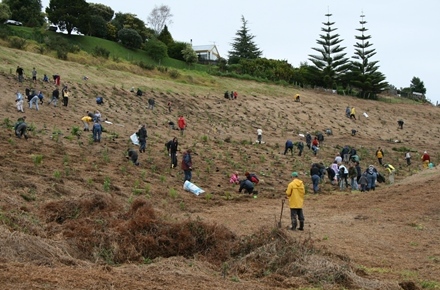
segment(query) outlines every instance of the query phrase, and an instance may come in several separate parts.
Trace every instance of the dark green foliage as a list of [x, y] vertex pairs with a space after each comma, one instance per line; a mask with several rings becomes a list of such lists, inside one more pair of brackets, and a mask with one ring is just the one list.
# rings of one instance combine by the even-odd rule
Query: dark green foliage
[[159, 40], [164, 43], [164, 44], [168, 46], [174, 43], [174, 41], [169, 31], [168, 32], [168, 27], [165, 25], [164, 27], [157, 38]]
[[413, 77], [411, 81], [410, 87], [412, 91], [413, 92], [417, 92], [422, 94], [426, 94], [426, 89], [424, 85], [424, 83], [421, 79], [417, 77]]
[[49, 6], [45, 9], [49, 20], [54, 24], [58, 26], [61, 30], [65, 29], [68, 33], [70, 35], [74, 28], [79, 28], [84, 20], [88, 17], [89, 13], [89, 4], [84, 0], [50, 0]]
[[57, 54], [58, 58], [65, 60], [67, 59], [67, 53], [69, 52], [74, 53], [79, 52], [80, 49], [78, 45], [75, 45], [67, 41], [63, 36], [50, 34], [45, 37], [44, 40], [45, 45], [51, 50], [57, 51]]
[[87, 16], [82, 17], [82, 20], [78, 28], [82, 33], [86, 35], [93, 36], [101, 38], [105, 38], [107, 35], [107, 23], [104, 19], [104, 18], [98, 15], [89, 15], [91, 16], [85, 15]]
[[243, 15], [241, 19], [242, 21], [242, 25], [241, 29], [237, 31], [236, 36], [232, 45], [232, 50], [228, 52], [229, 54], [229, 63], [234, 64], [238, 63], [242, 59], [255, 59], [261, 56], [262, 52], [256, 45], [253, 40], [255, 36], [250, 34], [247, 26], [247, 22]]
[[231, 66], [237, 73], [251, 75], [258, 78], [266, 79], [272, 81], [276, 81], [283, 80], [289, 82], [293, 81], [293, 68], [287, 61], [283, 60], [274, 60], [263, 58], [256, 59], [241, 59], [238, 66]]
[[103, 4], [97, 3], [89, 3], [90, 15], [100, 16], [101, 17], [107, 22], [111, 21], [113, 18], [114, 14], [114, 10], [110, 7]]
[[118, 31], [118, 38], [125, 47], [132, 49], [137, 49], [141, 47], [142, 43], [142, 39], [138, 32], [136, 30], [128, 28], [124, 28]]
[[37, 27], [42, 26], [45, 22], [43, 13], [41, 11], [42, 7], [41, 0], [3, 0], [2, 3], [8, 5], [12, 14], [10, 18], [22, 22], [26, 26], [33, 27]]
[[114, 19], [110, 22], [116, 29], [116, 31], [119, 31], [125, 28], [126, 29], [132, 29], [136, 31], [141, 37], [143, 43], [146, 39], [149, 39], [154, 36], [154, 32], [146, 27], [144, 22], [140, 19], [134, 14], [126, 13], [116, 13]]
[[174, 42], [168, 45], [168, 56], [171, 58], [184, 61], [183, 55], [182, 52], [186, 47], [187, 43], [183, 42]]
[[330, 22], [330, 18], [331, 14], [324, 15], [329, 19], [323, 23], [325, 27], [321, 29], [322, 33], [316, 43], [322, 47], [312, 49], [318, 52], [318, 55], [309, 55], [309, 59], [313, 64], [315, 69], [314, 73], [319, 75], [321, 81], [316, 84], [328, 88], [334, 88], [341, 82], [340, 77], [348, 70], [348, 58], [345, 57], [346, 53], [343, 53], [345, 47], [341, 47], [340, 44], [343, 40], [339, 39], [339, 35], [332, 33], [338, 29], [336, 28], [332, 28], [335, 22]]
[[160, 61], [166, 57], [167, 57], [167, 47], [164, 43], [154, 38], [147, 41], [144, 48], [147, 53], [152, 59], [156, 61]]
[[0, 39], [6, 40], [10, 35], [12, 35], [13, 32], [10, 26], [6, 25], [0, 25]]
[[7, 20], [10, 19], [11, 19], [12, 13], [8, 5], [4, 3], [0, 3], [0, 22], [2, 23]]
[[385, 81], [385, 75], [379, 71], [378, 61], [372, 61], [371, 58], [376, 54], [375, 49], [370, 48], [373, 44], [370, 42], [371, 36], [365, 34], [368, 30], [363, 26], [367, 23], [364, 19], [365, 15], [361, 15], [361, 28], [357, 29], [361, 34], [361, 35], [355, 37], [357, 41], [355, 45], [355, 55], [352, 57], [354, 60], [351, 65], [351, 71], [347, 74], [347, 78], [352, 86], [359, 89], [358, 96], [362, 98], [377, 99], [377, 95], [385, 89], [388, 85]]
[[102, 57], [106, 59], [108, 59], [111, 52], [104, 48], [99, 46], [95, 46], [94, 51], [93, 49], [92, 55], [96, 57]]

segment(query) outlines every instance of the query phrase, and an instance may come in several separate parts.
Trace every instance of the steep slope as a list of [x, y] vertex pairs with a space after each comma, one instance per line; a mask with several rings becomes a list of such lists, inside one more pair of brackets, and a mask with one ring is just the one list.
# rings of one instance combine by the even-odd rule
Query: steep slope
[[[366, 101], [324, 92], [203, 76], [183, 72], [177, 80], [171, 80], [165, 72], [153, 76], [144, 76], [141, 70], [136, 75], [100, 67], [87, 67], [71, 62], [63, 62], [44, 56], [1, 48], [3, 57], [0, 79], [0, 118], [3, 122], [0, 131], [1, 164], [0, 197], [2, 228], [2, 266], [10, 273], [0, 278], [9, 287], [39, 287], [46, 284], [55, 289], [59, 282], [62, 288], [143, 288], [142, 281], [148, 273], [152, 287], [165, 289], [179, 285], [183, 289], [193, 289], [195, 280], [201, 288], [267, 289], [275, 285], [282, 288], [308, 284], [305, 280], [283, 280], [285, 276], [269, 275], [257, 278], [255, 274], [264, 270], [250, 267], [249, 272], [241, 272], [239, 263], [228, 272], [230, 279], [221, 278], [222, 266], [201, 258], [172, 258], [155, 260], [150, 266], [124, 265], [116, 268], [107, 265], [117, 262], [111, 247], [87, 249], [92, 237], [106, 237], [101, 232], [121, 228], [137, 199], [147, 200], [167, 228], [186, 220], [200, 220], [225, 226], [236, 237], [255, 234], [262, 227], [273, 228], [279, 215], [280, 202], [292, 171], [298, 171], [310, 191], [310, 181], [307, 175], [311, 163], [323, 161], [328, 166], [342, 145], [357, 147], [363, 168], [370, 164], [378, 164], [373, 155], [378, 146], [385, 148], [385, 160], [397, 168], [396, 185], [382, 185], [373, 193], [363, 194], [340, 191], [329, 184], [323, 184], [320, 196], [308, 195], [306, 203], [307, 235], [317, 245], [353, 261], [367, 278], [391, 279], [394, 288], [400, 280], [435, 280], [439, 273], [438, 260], [440, 255], [435, 246], [439, 226], [438, 199], [434, 194], [438, 170], [421, 171], [420, 153], [429, 150], [435, 164], [439, 161], [440, 126], [434, 122], [440, 113], [436, 107], [410, 104]], [[41, 74], [59, 72], [72, 93], [68, 107], [53, 107], [46, 104], [54, 84], [26, 82], [20, 86], [10, 73], [19, 63], [28, 72], [34, 65]], [[178, 136], [181, 151], [191, 148], [195, 152], [193, 181], [208, 193], [197, 198], [182, 189], [182, 171], [170, 168], [164, 144], [174, 136]], [[15, 137], [10, 127], [20, 115], [14, 107], [14, 91], [24, 92], [26, 85], [45, 92], [46, 100], [39, 111], [25, 109], [26, 120], [34, 128], [27, 141]], [[333, 135], [327, 136], [317, 157], [307, 150], [302, 157], [282, 155], [285, 139], [300, 140], [298, 133], [322, 131], [331, 127]], [[87, 110], [97, 110], [112, 124], [103, 124], [106, 130], [101, 143], [90, 142], [90, 134], [82, 131], [80, 136], [71, 135], [75, 126], [82, 128], [80, 120]], [[228, 184], [230, 172], [255, 171], [262, 179], [257, 200], [236, 193], [238, 188]], [[124, 157], [125, 149], [133, 147], [128, 138], [142, 123], [146, 123], [148, 132], [147, 152], [140, 155], [140, 167], [133, 166]], [[184, 115], [189, 125], [183, 136], [168, 127], [168, 121], [176, 121], [179, 115]], [[343, 115], [346, 105], [357, 107], [359, 118], [354, 122]], [[407, 168], [402, 152], [393, 149], [412, 149], [413, 165]], [[226, 89], [239, 91], [238, 100], [228, 101], [221, 96]], [[262, 128], [265, 144], [255, 145], [256, 128]], [[139, 98], [128, 90], [132, 87], [146, 88], [146, 95]], [[84, 281], [61, 278], [86, 272]], [[156, 98], [155, 110], [147, 110], [147, 98]], [[105, 105], [97, 106], [94, 99], [99, 94], [105, 97]], [[405, 120], [404, 130], [397, 130], [397, 121], [400, 117]], [[296, 92], [301, 94], [301, 103], [292, 102]], [[173, 110], [170, 115], [165, 106], [172, 101]], [[284, 213], [283, 226], [288, 224], [288, 214]], [[402, 275], [406, 271], [417, 274], [409, 277]], [[382, 288], [385, 283], [364, 288]], [[359, 132], [351, 137], [351, 128]], [[361, 112], [368, 112], [368, 118], [361, 116]]]

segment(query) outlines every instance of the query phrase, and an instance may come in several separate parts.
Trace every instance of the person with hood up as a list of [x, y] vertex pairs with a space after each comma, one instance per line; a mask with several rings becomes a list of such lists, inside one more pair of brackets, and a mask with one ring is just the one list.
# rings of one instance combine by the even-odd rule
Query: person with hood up
[[366, 172], [367, 182], [367, 191], [372, 190], [374, 191], [377, 178], [377, 172], [376, 168], [372, 165], [370, 165]]
[[305, 220], [303, 212], [303, 207], [305, 191], [304, 183], [298, 177], [298, 173], [293, 171], [291, 175], [293, 179], [289, 184], [286, 191], [286, 197], [289, 201], [289, 205], [291, 214], [291, 230], [296, 231], [298, 223], [297, 222], [297, 217], [299, 221], [299, 226], [298, 230], [303, 231], [304, 229], [304, 222]]
[[190, 149], [188, 149], [183, 155], [181, 166], [183, 171], [184, 171], [184, 182], [187, 181], [191, 181], [192, 175], [192, 160], [191, 156], [192, 150]]
[[139, 129], [136, 133], [137, 136], [140, 144], [139, 151], [141, 153], [145, 153], [146, 145], [147, 134], [146, 125], [144, 124], [142, 124]]

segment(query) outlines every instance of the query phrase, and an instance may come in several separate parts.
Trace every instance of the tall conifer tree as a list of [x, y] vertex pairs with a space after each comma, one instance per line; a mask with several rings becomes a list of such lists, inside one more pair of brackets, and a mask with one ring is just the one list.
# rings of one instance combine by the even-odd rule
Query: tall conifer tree
[[242, 25], [241, 29], [237, 31], [236, 36], [232, 45], [232, 50], [228, 52], [229, 54], [229, 63], [234, 64], [238, 63], [242, 59], [257, 59], [262, 55], [262, 51], [256, 45], [253, 40], [255, 36], [250, 34], [249, 30], [247, 26], [247, 22], [243, 15], [241, 19], [242, 21]]
[[317, 42], [321, 47], [315, 48], [311, 48], [319, 53], [319, 55], [309, 55], [309, 60], [315, 65], [311, 68], [320, 76], [322, 83], [321, 85], [327, 88], [336, 88], [337, 84], [339, 84], [341, 76], [346, 72], [349, 64], [348, 58], [345, 57], [346, 53], [343, 52], [345, 48], [340, 46], [340, 44], [343, 40], [339, 38], [339, 34], [333, 33], [338, 29], [332, 26], [336, 23], [330, 21], [331, 14], [324, 14], [327, 18], [327, 22], [321, 23], [325, 26], [320, 30], [323, 32]]
[[360, 90], [358, 97], [365, 98], [377, 99], [377, 94], [383, 91], [388, 85], [385, 80], [386, 78], [384, 74], [379, 71], [378, 61], [372, 61], [371, 58], [376, 54], [375, 49], [370, 48], [373, 44], [370, 42], [371, 36], [365, 33], [369, 30], [365, 28], [366, 21], [364, 19], [365, 15], [362, 14], [360, 23], [361, 27], [355, 30], [360, 31], [361, 35], [355, 36], [356, 42], [355, 46], [355, 51], [351, 65], [350, 80], [352, 86]]

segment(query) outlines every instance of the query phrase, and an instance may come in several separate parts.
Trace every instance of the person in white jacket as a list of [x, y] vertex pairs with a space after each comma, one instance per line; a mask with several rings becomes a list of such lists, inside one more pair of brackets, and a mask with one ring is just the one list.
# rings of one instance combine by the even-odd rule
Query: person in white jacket
[[263, 143], [262, 142], [262, 136], [263, 130], [259, 128], [258, 130], [257, 128], [257, 139], [259, 144]]
[[16, 97], [16, 105], [18, 112], [23, 112], [24, 114], [23, 102], [24, 104], [23, 95], [18, 91], [17, 90]]

